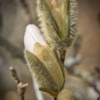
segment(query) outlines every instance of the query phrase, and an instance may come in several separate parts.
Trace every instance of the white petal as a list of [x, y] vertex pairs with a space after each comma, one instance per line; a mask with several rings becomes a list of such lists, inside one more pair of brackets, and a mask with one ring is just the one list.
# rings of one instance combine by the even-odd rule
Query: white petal
[[24, 41], [25, 49], [26, 49], [33, 53], [34, 44], [37, 42], [38, 42], [42, 45], [47, 45], [47, 44], [44, 39], [41, 32], [38, 27], [33, 24], [31, 24], [27, 26], [26, 29], [25, 36], [24, 37]]

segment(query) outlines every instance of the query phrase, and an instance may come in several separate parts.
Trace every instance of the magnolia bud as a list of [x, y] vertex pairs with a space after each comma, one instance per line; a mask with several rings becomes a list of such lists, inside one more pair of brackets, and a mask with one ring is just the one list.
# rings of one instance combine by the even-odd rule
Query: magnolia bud
[[57, 99], [58, 100], [76, 100], [74, 94], [74, 92], [70, 89], [64, 89], [58, 94]]
[[49, 44], [49, 45], [55, 49], [63, 50], [66, 49], [71, 46], [71, 45], [75, 39], [76, 37], [76, 33], [77, 29], [76, 25], [77, 19], [77, 4], [76, 0], [37, 0], [37, 12], [39, 17], [39, 21], [42, 23], [40, 25], [43, 32], [43, 37], [44, 35], [45, 39]]
[[28, 25], [26, 29], [24, 40], [25, 48], [26, 49], [28, 50], [25, 50], [25, 57], [28, 64], [30, 70], [33, 76], [35, 77], [37, 82], [38, 82], [39, 88], [40, 90], [48, 93], [51, 94], [51, 95], [56, 97], [58, 93], [59, 93], [63, 86], [65, 78], [65, 72], [63, 67], [59, 59], [59, 58], [54, 50], [47, 45], [42, 36], [41, 33], [38, 28], [34, 25]]

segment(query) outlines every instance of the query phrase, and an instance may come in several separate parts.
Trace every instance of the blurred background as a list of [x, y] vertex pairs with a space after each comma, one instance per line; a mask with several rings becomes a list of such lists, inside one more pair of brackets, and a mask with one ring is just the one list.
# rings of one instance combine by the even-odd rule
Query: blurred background
[[[21, 100], [19, 94], [18, 96], [16, 84], [12, 78], [10, 74], [9, 67], [11, 66], [15, 68], [21, 81], [24, 83], [28, 83], [29, 85], [26, 90], [25, 96], [25, 100], [37, 100], [36, 97], [33, 85], [31, 76], [25, 61], [23, 59], [24, 44], [23, 41], [25, 29], [28, 24], [34, 24], [38, 26], [39, 26], [39, 24], [36, 12], [36, 0], [0, 0], [0, 100]], [[79, 12], [78, 17], [78, 37], [74, 46], [73, 46], [67, 50], [66, 58], [65, 62], [65, 66], [68, 70], [70, 74], [81, 77], [88, 83], [88, 87], [83, 88], [86, 90], [87, 96], [90, 98], [87, 100], [97, 100], [98, 96], [99, 96], [100, 86], [100, 74], [99, 76], [100, 70], [100, 0], [77, 0], [78, 2], [78, 8]], [[45, 95], [45, 100], [51, 100], [48, 96]]]

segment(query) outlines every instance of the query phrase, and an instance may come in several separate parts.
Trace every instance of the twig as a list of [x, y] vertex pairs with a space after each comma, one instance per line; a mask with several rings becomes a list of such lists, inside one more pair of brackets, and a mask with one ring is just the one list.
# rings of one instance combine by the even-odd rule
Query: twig
[[17, 75], [17, 74], [16, 70], [12, 67], [10, 67], [10, 69], [11, 75], [17, 84], [18, 92], [18, 93], [21, 97], [22, 100], [26, 100], [24, 98], [24, 93], [25, 95], [26, 87], [29, 85], [27, 83], [25, 84], [22, 83], [19, 79]]
[[100, 100], [100, 94], [98, 98], [97, 100]]
[[24, 100], [24, 96], [22, 96], [21, 99]]
[[60, 53], [60, 58], [63, 64], [64, 64], [65, 58], [66, 50], [59, 51]]
[[24, 53], [19, 49], [11, 44], [9, 41], [4, 38], [0, 36], [0, 45], [4, 47], [10, 52], [13, 57], [15, 57], [19, 58], [23, 61], [25, 61], [24, 57]]
[[54, 100], [57, 100], [56, 96], [55, 98], [54, 96]]

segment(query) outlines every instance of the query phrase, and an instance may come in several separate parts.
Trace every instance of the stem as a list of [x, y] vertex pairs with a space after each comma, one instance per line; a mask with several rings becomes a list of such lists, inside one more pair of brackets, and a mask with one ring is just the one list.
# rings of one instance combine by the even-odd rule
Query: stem
[[16, 70], [12, 67], [10, 67], [10, 72], [12, 77], [15, 81], [17, 84], [17, 89], [18, 93], [21, 97], [21, 100], [24, 100], [24, 95], [26, 91], [26, 87], [28, 86], [27, 82], [26, 84], [24, 84], [19, 80]]
[[60, 58], [62, 62], [63, 66], [64, 64], [65, 58], [66, 50], [59, 51], [60, 53]]
[[21, 100], [24, 100], [24, 95], [22, 95], [21, 98]]
[[57, 100], [56, 96], [55, 98], [54, 96], [54, 100]]

